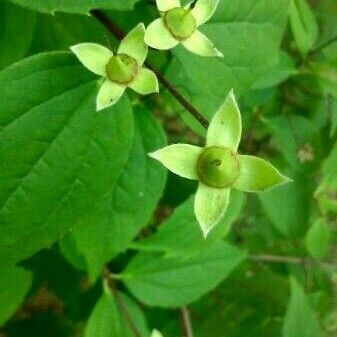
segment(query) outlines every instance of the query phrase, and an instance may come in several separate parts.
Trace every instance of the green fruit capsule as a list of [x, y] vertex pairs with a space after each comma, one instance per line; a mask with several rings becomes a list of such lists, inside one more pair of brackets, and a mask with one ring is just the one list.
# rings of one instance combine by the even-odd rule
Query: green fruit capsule
[[213, 146], [204, 149], [200, 155], [197, 162], [197, 173], [200, 181], [207, 185], [211, 187], [218, 188], [227, 188], [231, 186], [235, 181], [238, 176], [239, 172], [239, 164], [237, 158], [237, 154], [227, 148], [218, 146]]
[[196, 21], [194, 17], [191, 13], [191, 11], [183, 8], [175, 8], [165, 13], [164, 18], [165, 25], [174, 37], [179, 40], [184, 40], [188, 38], [195, 32], [196, 28]]
[[137, 61], [133, 58], [125, 54], [118, 54], [120, 55], [113, 56], [110, 60], [106, 66], [106, 74], [110, 81], [115, 82], [121, 84], [128, 84], [134, 79], [137, 74], [139, 67]]

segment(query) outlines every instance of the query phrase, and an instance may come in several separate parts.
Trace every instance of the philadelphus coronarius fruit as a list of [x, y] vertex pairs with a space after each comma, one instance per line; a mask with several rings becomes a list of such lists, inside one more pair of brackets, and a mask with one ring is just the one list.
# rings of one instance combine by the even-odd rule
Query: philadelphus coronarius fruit
[[149, 154], [153, 158], [159, 161], [172, 172], [185, 178], [199, 180], [199, 185], [195, 196], [194, 207], [194, 212], [205, 237], [222, 218], [229, 204], [230, 190], [234, 189], [249, 192], [258, 192], [292, 181], [283, 175], [272, 165], [263, 159], [254, 156], [238, 154], [238, 148], [241, 138], [242, 125], [240, 111], [232, 90], [223, 104], [213, 117], [208, 128], [206, 146], [202, 147], [186, 144], [174, 144]]
[[92, 72], [105, 78], [105, 80], [99, 90], [96, 102], [96, 109], [99, 111], [116, 103], [123, 94], [126, 88], [129, 87], [138, 93], [144, 95], [159, 91], [159, 87], [156, 75], [149, 69], [142, 67], [147, 56], [148, 52], [148, 48], [144, 41], [145, 30], [145, 26], [141, 23], [132, 30], [121, 42], [116, 55], [104, 46], [92, 43], [83, 43], [75, 45], [70, 48], [84, 66]]
[[213, 15], [220, 0], [198, 0], [194, 7], [190, 9], [190, 5], [182, 7], [179, 0], [156, 0], [157, 7], [162, 17], [154, 21], [147, 27], [145, 35], [145, 42], [151, 47], [162, 50], [167, 50], [176, 46], [180, 43], [191, 52], [200, 56], [213, 57], [223, 57], [223, 55], [205, 35], [198, 30], [198, 27], [208, 21]]

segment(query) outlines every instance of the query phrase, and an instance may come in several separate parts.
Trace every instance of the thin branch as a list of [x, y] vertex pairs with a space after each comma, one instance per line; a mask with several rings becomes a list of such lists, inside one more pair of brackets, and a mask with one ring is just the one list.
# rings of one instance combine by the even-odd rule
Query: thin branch
[[[167, 78], [156, 69], [150, 63], [146, 62], [145, 64], [147, 68], [148, 68], [154, 72], [160, 82], [173, 96], [206, 130], [208, 128], [209, 124], [208, 120], [181, 94]], [[92, 10], [91, 15], [95, 17], [99, 21], [119, 40], [122, 40], [125, 35], [121, 28], [117, 25], [107, 16], [103, 12], [99, 10]]]
[[168, 80], [168, 79], [152, 66], [149, 62], [145, 62], [145, 65], [151, 70], [155, 73], [158, 79], [161, 83], [175, 98], [200, 124], [206, 129], [208, 128], [209, 124], [208, 120], [182, 95]]
[[255, 261], [260, 261], [276, 263], [281, 263], [296, 264], [300, 265], [303, 263], [303, 259], [299, 257], [284, 256], [280, 256], [268, 255], [260, 254], [262, 255], [251, 255], [250, 254], [249, 259]]
[[316, 48], [311, 51], [310, 55], [311, 57], [317, 54], [334, 43], [337, 42], [337, 35], [336, 35], [325, 41], [320, 45], [316, 47]]
[[118, 40], [122, 40], [125, 36], [125, 34], [122, 29], [113, 22], [110, 19], [110, 18], [101, 11], [99, 10], [93, 10], [90, 12], [92, 16], [93, 16], [105, 26]]
[[181, 323], [184, 336], [182, 337], [194, 337], [189, 311], [187, 307], [182, 307], [180, 311], [181, 315]]
[[254, 134], [257, 125], [262, 113], [261, 109], [257, 109], [254, 113], [251, 123], [250, 129], [248, 130], [246, 138], [246, 149], [248, 153], [252, 153], [253, 148]]
[[330, 262], [311, 259], [311, 258], [304, 257], [282, 256], [272, 255], [262, 254], [260, 255], [250, 255], [249, 258], [250, 260], [274, 263], [284, 263], [288, 264], [305, 265], [303, 264], [310, 265], [317, 265], [315, 266], [331, 269], [337, 270], [337, 263]]
[[133, 320], [132, 316], [129, 311], [123, 299], [117, 289], [114, 279], [111, 275], [108, 269], [106, 268], [103, 272], [103, 277], [106, 279], [110, 289], [111, 289], [116, 301], [118, 308], [128, 324], [131, 330], [135, 337], [142, 337], [142, 335], [136, 324]]

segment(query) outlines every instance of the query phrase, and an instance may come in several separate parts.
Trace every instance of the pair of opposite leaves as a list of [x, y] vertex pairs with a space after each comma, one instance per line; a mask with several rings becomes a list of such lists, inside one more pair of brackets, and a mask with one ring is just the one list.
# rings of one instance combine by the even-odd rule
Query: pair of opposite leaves
[[[235, 99], [233, 91], [231, 91], [223, 104], [213, 117], [209, 125], [205, 147], [200, 147], [187, 144], [177, 144], [171, 145], [150, 154], [151, 157], [161, 162], [166, 168], [182, 177], [199, 181], [194, 204], [194, 212], [205, 237], [222, 218], [228, 206], [231, 188], [247, 192], [259, 192], [291, 181], [268, 162], [258, 157], [238, 154], [238, 149], [241, 138], [242, 127], [240, 111]], [[86, 43], [73, 46], [71, 49], [83, 64], [91, 71], [106, 78], [98, 93], [97, 100], [97, 110], [101, 110], [116, 103], [128, 87], [143, 95], [158, 91], [158, 82], [155, 74], [143, 66], [148, 52], [147, 44], [158, 49], [169, 49], [181, 43], [189, 50], [202, 56], [223, 56], [205, 36], [196, 28], [207, 21], [213, 14], [220, 0], [199, 0], [193, 9], [180, 7], [180, 0], [156, 0], [158, 9], [162, 14], [162, 18], [156, 20], [145, 30], [144, 24], [140, 24], [123, 39], [115, 56], [108, 48], [96, 44]]]

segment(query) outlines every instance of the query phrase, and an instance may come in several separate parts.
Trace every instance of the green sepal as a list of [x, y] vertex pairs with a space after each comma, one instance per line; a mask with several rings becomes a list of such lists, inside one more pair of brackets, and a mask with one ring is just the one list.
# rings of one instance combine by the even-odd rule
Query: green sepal
[[153, 93], [158, 93], [159, 91], [159, 85], [157, 77], [156, 77], [155, 73], [150, 70], [145, 68], [141, 68], [133, 81], [128, 85], [129, 87], [138, 93], [142, 95], [145, 95]]
[[154, 329], [151, 334], [151, 337], [163, 337], [163, 336], [158, 330]]
[[196, 20], [197, 26], [203, 24], [209, 20], [213, 15], [216, 10], [219, 3], [219, 0], [198, 0], [196, 4], [192, 10], [192, 13]]
[[167, 28], [162, 17], [152, 22], [147, 28], [145, 34], [145, 43], [149, 46], [156, 49], [161, 50], [168, 50], [178, 45], [180, 41], [176, 39]]
[[213, 117], [208, 128], [206, 146], [222, 146], [228, 148], [233, 151], [236, 151], [239, 145], [241, 138], [242, 127], [241, 116], [240, 111], [235, 98], [233, 89], [228, 95], [224, 103], [216, 113]]
[[145, 27], [143, 23], [139, 23], [134, 29], [129, 32], [123, 40], [122, 40], [118, 49], [118, 54], [125, 54], [131, 57], [137, 61], [138, 66], [142, 66], [147, 56], [148, 52], [148, 47], [144, 41], [145, 31]]
[[308, 252], [313, 258], [320, 259], [324, 258], [327, 253], [329, 249], [332, 237], [332, 233], [327, 222], [324, 218], [317, 218], [312, 225], [308, 231], [305, 239], [306, 247]]
[[113, 52], [107, 48], [98, 44], [92, 43], [80, 43], [69, 48], [76, 56], [79, 60], [87, 69], [96, 74], [102, 76], [106, 76], [106, 66], [111, 58], [113, 57]]
[[198, 30], [195, 30], [195, 31], [189, 38], [182, 41], [183, 46], [188, 50], [193, 53], [200, 56], [207, 57], [224, 57], [224, 55], [216, 48], [214, 44], [206, 35], [202, 33]]
[[201, 182], [198, 187], [197, 192], [195, 196], [194, 209], [195, 214], [204, 236], [206, 238], [212, 229], [218, 224], [225, 213], [227, 209], [229, 202], [230, 193], [230, 189], [226, 188], [219, 189], [207, 186]]
[[149, 156], [159, 161], [168, 169], [174, 173], [185, 178], [192, 179], [198, 179], [196, 167], [198, 158], [201, 153], [203, 149], [199, 147], [187, 144], [174, 144], [148, 154]]
[[244, 155], [238, 155], [239, 167], [239, 174], [237, 179], [233, 185], [233, 188], [247, 192], [260, 192], [282, 184], [289, 183], [291, 179], [283, 175], [271, 164], [265, 160], [254, 156]]
[[157, 7], [160, 12], [165, 12], [177, 7], [181, 7], [180, 1], [178, 0], [156, 0]]

